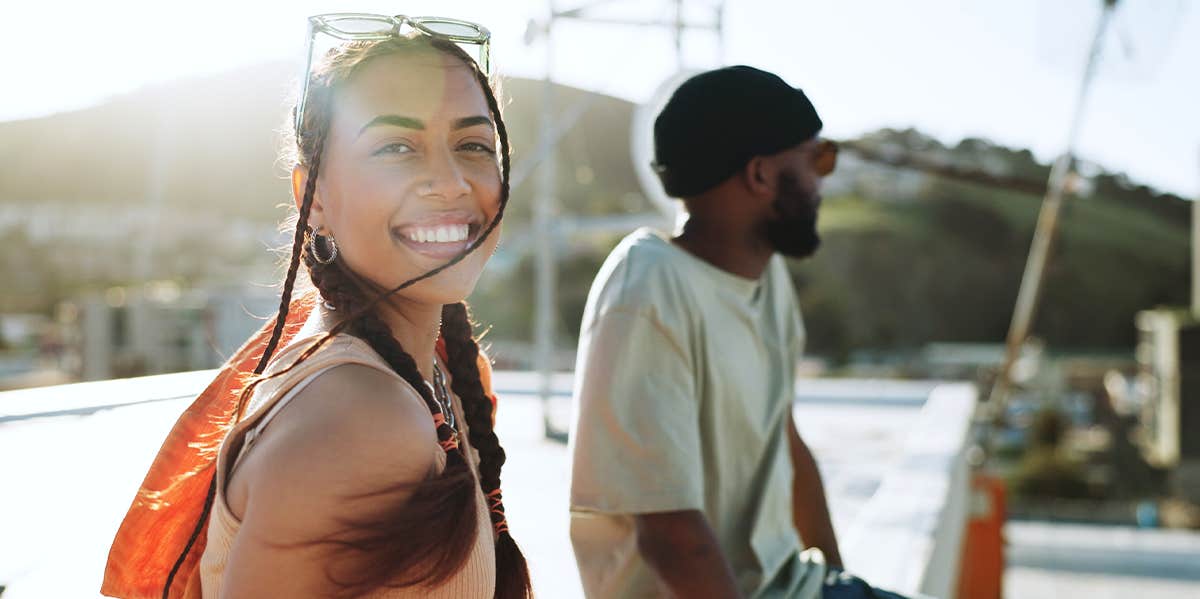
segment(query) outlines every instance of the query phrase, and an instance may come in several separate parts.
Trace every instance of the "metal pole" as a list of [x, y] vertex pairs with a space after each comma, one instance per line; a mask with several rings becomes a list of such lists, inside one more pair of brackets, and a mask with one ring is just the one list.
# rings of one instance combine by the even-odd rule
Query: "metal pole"
[[[1200, 321], [1200, 191], [1192, 203], [1192, 233], [1191, 237], [1192, 251], [1192, 311], [1193, 319]], [[1200, 151], [1197, 156], [1200, 157]]]
[[718, 42], [718, 65], [724, 65], [726, 58], [726, 51], [723, 32], [724, 32], [724, 9], [725, 5], [723, 1], [717, 7], [716, 20], [716, 24], [715, 28]]
[[682, 0], [675, 0], [675, 22], [674, 26], [675, 32], [675, 47], [677, 63], [677, 70], [683, 70], [684, 64], [682, 46], [683, 40], [682, 40], [685, 27]]
[[1058, 219], [1089, 90], [1101, 52], [1104, 35], [1117, 0], [1104, 0], [1103, 10], [1099, 19], [1077, 98], [1068, 137], [1067, 149], [1052, 167], [1047, 190], [1045, 194], [1023, 276], [1007, 340], [1005, 360], [991, 393], [990, 402], [997, 415], [1001, 414], [1011, 383], [1012, 370], [1035, 315], [1045, 264], [1056, 233]]
[[175, 110], [164, 102], [155, 106], [153, 124], [153, 143], [149, 169], [146, 180], [146, 204], [144, 225], [140, 237], [136, 242], [137, 251], [134, 259], [134, 275], [138, 284], [144, 284], [156, 276], [155, 261], [159, 229], [163, 226], [162, 219], [170, 166], [170, 155], [173, 151]]
[[[555, 298], [556, 278], [555, 251], [557, 237], [554, 227], [554, 214], [556, 210], [556, 167], [555, 152], [547, 151], [538, 168], [537, 190], [533, 208], [533, 224], [536, 240], [535, 263], [536, 271], [534, 317], [535, 358], [538, 375], [538, 391], [543, 407], [544, 432], [548, 438], [552, 435], [548, 406], [552, 390], [555, 325], [557, 319]], [[546, 29], [546, 68], [543, 85], [540, 125], [541, 148], [553, 148], [555, 135], [553, 71], [553, 42], [554, 2], [550, 0], [550, 20]]]

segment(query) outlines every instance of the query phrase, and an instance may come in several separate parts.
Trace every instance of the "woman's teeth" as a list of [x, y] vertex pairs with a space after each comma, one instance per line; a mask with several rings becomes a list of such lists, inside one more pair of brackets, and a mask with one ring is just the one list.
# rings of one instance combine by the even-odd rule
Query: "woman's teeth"
[[442, 243], [449, 243], [465, 241], [469, 235], [469, 225], [465, 224], [447, 225], [413, 228], [408, 231], [407, 236], [410, 240], [419, 243], [429, 243], [433, 242]]

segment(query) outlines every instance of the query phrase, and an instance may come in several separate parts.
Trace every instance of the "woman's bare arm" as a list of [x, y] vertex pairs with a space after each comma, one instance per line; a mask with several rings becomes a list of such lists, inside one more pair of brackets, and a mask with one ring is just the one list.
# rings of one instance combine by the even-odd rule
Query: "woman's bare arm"
[[430, 414], [414, 390], [394, 377], [366, 366], [344, 365], [322, 374], [300, 393], [275, 417], [247, 454], [227, 485], [230, 508], [243, 521], [231, 547], [220, 597], [325, 596], [338, 590], [329, 575], [354, 573], [353, 557], [331, 546], [312, 542], [341, 532], [347, 520], [367, 519], [406, 499], [406, 491], [362, 497], [367, 494], [407, 482], [420, 483], [434, 467], [438, 448]]

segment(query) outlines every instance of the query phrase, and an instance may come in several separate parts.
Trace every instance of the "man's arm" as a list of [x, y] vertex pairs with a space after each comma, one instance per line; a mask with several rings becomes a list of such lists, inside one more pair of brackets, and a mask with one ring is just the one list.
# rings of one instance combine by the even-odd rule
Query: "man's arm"
[[822, 480], [816, 462], [809, 449], [800, 437], [790, 412], [787, 419], [790, 452], [793, 468], [793, 517], [796, 528], [806, 547], [818, 547], [824, 554], [826, 563], [831, 567], [840, 569], [844, 568], [832, 524]]
[[[737, 598], [733, 575], [709, 524], [701, 511], [704, 501], [703, 443], [700, 435], [699, 408], [689, 347], [649, 312], [610, 308], [582, 328], [576, 379], [572, 464], [571, 509], [632, 516], [636, 549], [654, 574], [661, 589], [657, 596]], [[603, 565], [597, 546], [609, 545], [609, 551], [618, 551], [611, 536], [595, 537], [583, 529], [571, 531], [584, 581], [614, 577]], [[600, 590], [588, 589], [594, 596]]]
[[661, 586], [670, 597], [683, 598], [699, 597], [728, 598], [740, 598], [732, 571], [705, 516], [697, 510], [635, 514], [637, 545], [640, 554], [657, 576]]

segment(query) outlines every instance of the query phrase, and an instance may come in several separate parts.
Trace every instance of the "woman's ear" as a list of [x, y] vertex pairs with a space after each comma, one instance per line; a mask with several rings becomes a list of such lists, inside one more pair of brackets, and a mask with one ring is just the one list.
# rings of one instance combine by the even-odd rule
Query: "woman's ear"
[[[294, 203], [298, 211], [300, 210], [303, 202], [309, 170], [306, 166], [297, 164], [293, 169], [291, 179]], [[309, 218], [312, 223], [312, 216], [323, 212], [323, 207], [320, 201], [315, 188]]]

